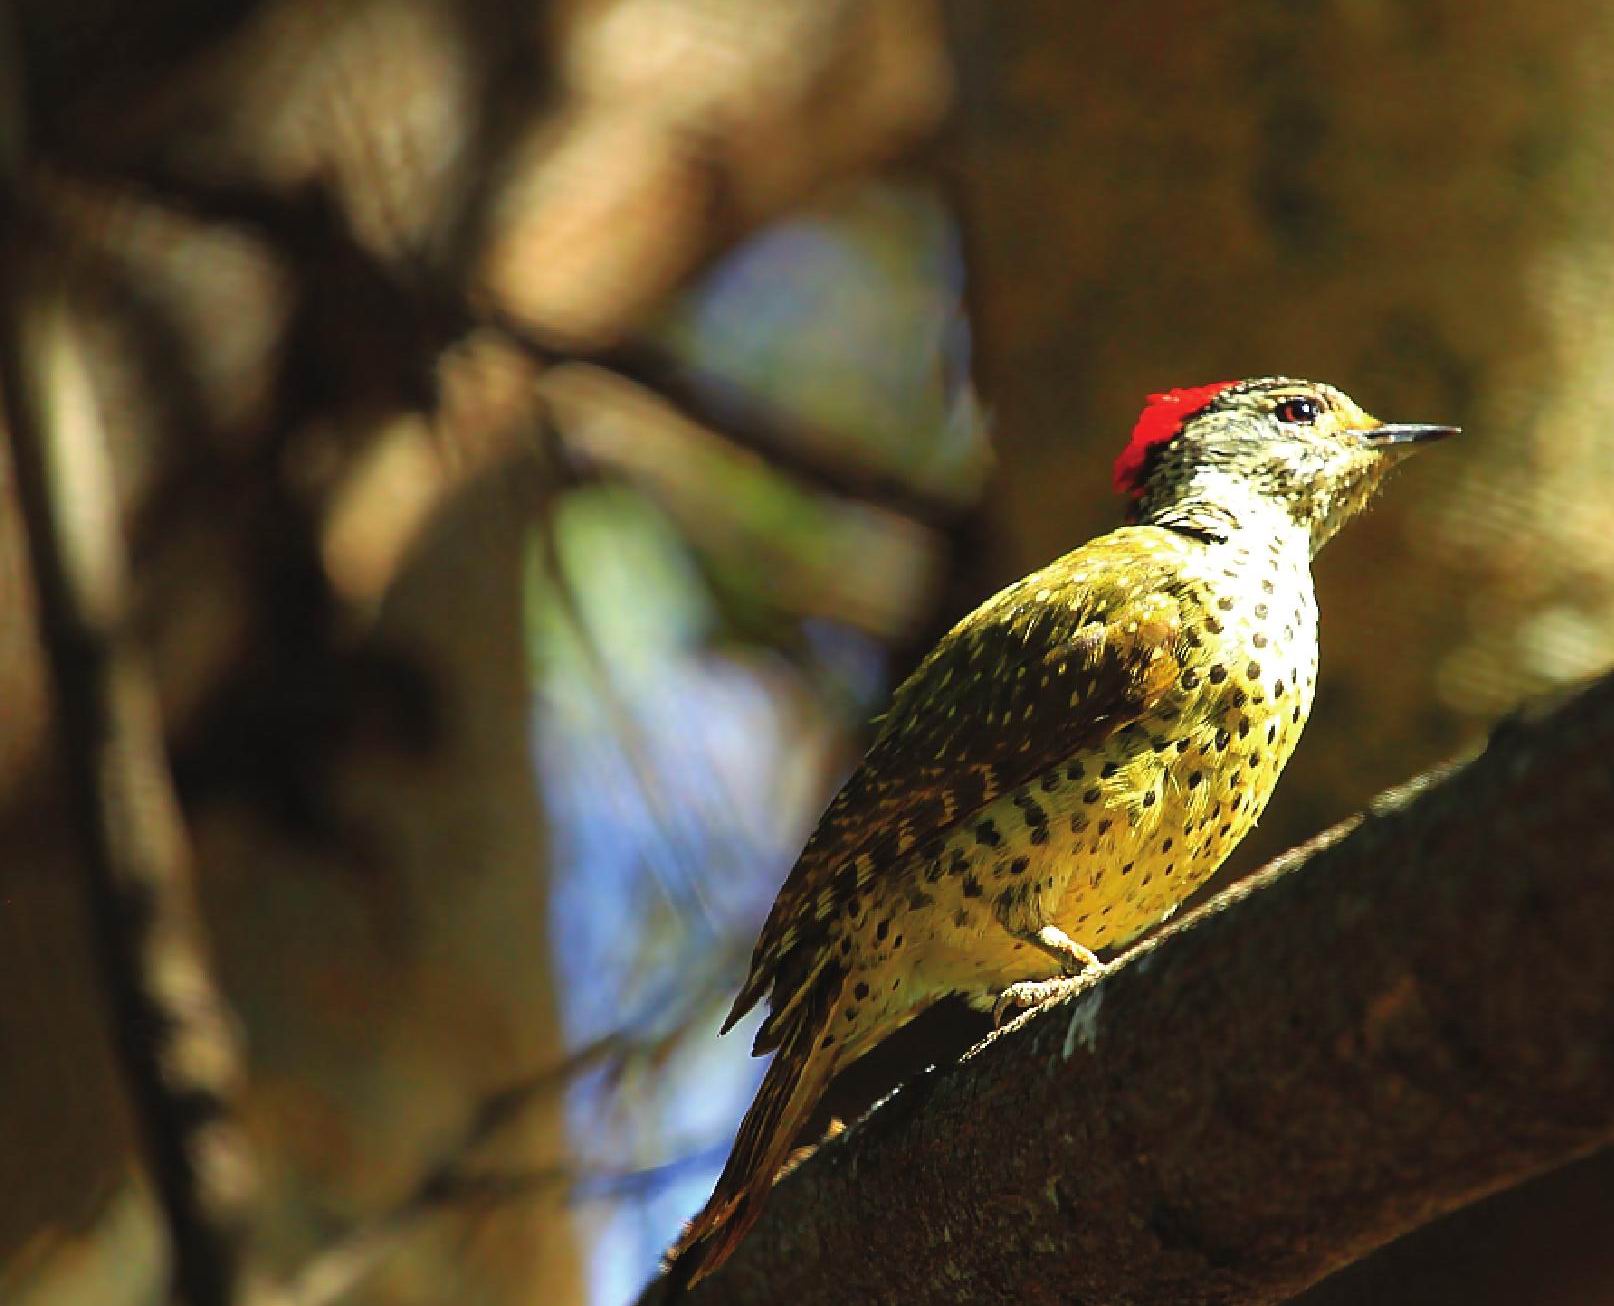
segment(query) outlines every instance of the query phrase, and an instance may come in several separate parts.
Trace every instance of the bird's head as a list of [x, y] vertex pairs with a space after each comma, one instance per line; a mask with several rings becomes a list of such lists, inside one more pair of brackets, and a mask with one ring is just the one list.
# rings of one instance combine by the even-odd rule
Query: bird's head
[[1368, 501], [1387, 469], [1421, 444], [1455, 434], [1457, 428], [1441, 425], [1391, 425], [1374, 418], [1341, 391], [1325, 384], [1289, 378], [1262, 378], [1174, 390], [1151, 396], [1115, 466], [1115, 489], [1131, 500], [1130, 519], [1168, 521], [1187, 512], [1205, 528], [1222, 512], [1237, 526], [1241, 511], [1255, 503], [1262, 512], [1275, 506], [1309, 533], [1313, 552]]

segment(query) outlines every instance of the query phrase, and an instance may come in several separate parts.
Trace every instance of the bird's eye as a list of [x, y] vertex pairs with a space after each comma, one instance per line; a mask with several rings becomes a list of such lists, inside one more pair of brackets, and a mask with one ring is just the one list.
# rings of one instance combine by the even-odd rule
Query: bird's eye
[[1315, 423], [1320, 414], [1319, 406], [1314, 400], [1304, 397], [1294, 397], [1281, 402], [1275, 409], [1275, 415], [1281, 423], [1308, 425]]

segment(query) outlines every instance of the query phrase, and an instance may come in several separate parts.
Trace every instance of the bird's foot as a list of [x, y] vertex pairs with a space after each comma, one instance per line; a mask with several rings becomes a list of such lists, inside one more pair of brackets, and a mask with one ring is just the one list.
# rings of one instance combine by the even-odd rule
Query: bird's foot
[[1089, 988], [1107, 973], [1108, 967], [1095, 959], [1091, 967], [1076, 975], [1062, 976], [1040, 981], [1023, 981], [1012, 984], [1001, 992], [992, 1010], [994, 1028], [1000, 1028], [1008, 1017], [1013, 1018], [1024, 1012], [1073, 995]]
[[1103, 970], [1103, 964], [1092, 950], [1076, 942], [1056, 926], [1044, 925], [1032, 937], [1032, 941], [1060, 962], [1067, 976], [1077, 977]]

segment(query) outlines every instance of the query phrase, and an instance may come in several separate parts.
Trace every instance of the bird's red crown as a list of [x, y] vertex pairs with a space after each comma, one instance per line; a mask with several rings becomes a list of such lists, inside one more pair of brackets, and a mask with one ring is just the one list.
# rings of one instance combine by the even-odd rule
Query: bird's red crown
[[1146, 405], [1134, 426], [1130, 441], [1114, 464], [1114, 488], [1120, 494], [1136, 499], [1142, 494], [1144, 487], [1144, 472], [1151, 449], [1173, 440], [1188, 420], [1212, 402], [1219, 394], [1237, 383], [1231, 380], [1195, 387], [1179, 388], [1149, 395]]

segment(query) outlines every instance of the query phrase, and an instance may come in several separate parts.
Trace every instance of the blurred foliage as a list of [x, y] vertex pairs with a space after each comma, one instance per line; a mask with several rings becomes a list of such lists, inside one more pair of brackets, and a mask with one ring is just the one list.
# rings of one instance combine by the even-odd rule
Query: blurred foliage
[[[745, 1032], [710, 1038], [773, 891], [891, 684], [924, 641], [997, 586], [1116, 522], [1107, 467], [1145, 391], [1235, 375], [1294, 371], [1339, 383], [1386, 418], [1463, 421], [1465, 438], [1419, 460], [1322, 560], [1323, 678], [1313, 722], [1263, 824], [1232, 865], [1244, 869], [1428, 763], [1477, 741], [1494, 715], [1614, 661], [1608, 384], [1613, 21], [1598, 3], [1347, 0], [1300, 6], [890, 0], [365, 0], [361, 3], [25, 0], [0, 16], [0, 141], [17, 150], [3, 286], [19, 303], [59, 270], [94, 359], [149, 641], [198, 846], [221, 976], [253, 1052], [245, 1115], [262, 1145], [268, 1192], [257, 1240], [278, 1271], [377, 1225], [393, 1230], [346, 1301], [500, 1303], [577, 1294], [573, 1241], [589, 1241], [597, 1300], [622, 1301], [708, 1184], [753, 1081]], [[154, 1293], [160, 1247], [103, 1021], [48, 757], [49, 705], [9, 482], [0, 477], [0, 837], [13, 852], [0, 869], [0, 1296], [43, 1306]], [[410, 1206], [406, 1197], [460, 1139], [532, 1181], [514, 1201]], [[971, 371], [993, 416], [993, 464]]]
[[857, 186], [831, 204], [820, 204], [760, 233], [726, 256], [714, 271], [675, 302], [663, 331], [674, 352], [703, 373], [715, 403], [728, 388], [756, 396], [791, 414], [827, 452], [842, 454], [853, 465], [876, 468], [941, 502], [966, 505], [981, 488], [985, 448], [980, 437], [980, 417], [967, 384], [969, 340], [962, 305], [962, 251], [952, 215], [932, 185], [894, 181]]
[[[933, 129], [948, 93], [935, 14], [927, 0], [845, 5], [607, 0], [548, 6], [489, 0], [277, 0], [199, 11], [191, 1], [28, 3], [3, 12], [4, 133], [19, 180], [4, 212], [7, 307], [25, 315], [42, 287], [65, 297], [91, 356], [94, 409], [115, 416], [111, 446], [140, 609], [199, 862], [221, 985], [244, 1023], [251, 1064], [241, 1112], [259, 1144], [263, 1189], [251, 1241], [264, 1270], [312, 1294], [396, 1303], [577, 1296], [573, 1195], [603, 1197], [653, 1188], [661, 1135], [569, 1158], [559, 1086], [571, 1075], [607, 1078], [635, 1102], [669, 1057], [657, 1027], [567, 1054], [552, 980], [546, 835], [532, 758], [533, 688], [519, 608], [524, 555], [582, 558], [575, 590], [607, 592], [598, 542], [662, 521], [637, 555], [652, 587], [683, 557], [704, 624], [650, 638], [670, 599], [635, 629], [702, 708], [663, 720], [645, 708], [646, 678], [605, 655], [581, 679], [629, 734], [604, 764], [605, 818], [631, 841], [671, 824], [694, 853], [715, 843], [655, 767], [696, 772], [706, 753], [654, 752], [667, 719], [687, 738], [737, 711], [719, 753], [754, 758], [766, 732], [812, 739], [818, 696], [874, 683], [875, 643], [911, 626], [936, 581], [937, 530], [843, 488], [837, 435], [808, 449], [760, 396], [742, 434], [717, 429], [701, 383], [635, 375], [625, 358], [654, 338], [671, 297], [740, 238], [812, 195], [827, 198]], [[102, 1231], [159, 1241], [138, 1183], [137, 1129], [106, 1043], [67, 827], [51, 786], [46, 683], [9, 482], [0, 483], [0, 577], [9, 619], [0, 635], [0, 787], [8, 848], [0, 971], [0, 1039], [49, 1051], [0, 1079], [0, 1296], [133, 1300], [155, 1289], [161, 1263], [92, 1255]], [[843, 750], [774, 744], [789, 765], [742, 774], [763, 821], [713, 815], [733, 797], [711, 780], [702, 814], [737, 828], [742, 853], [806, 822]], [[616, 942], [648, 1008], [665, 992], [683, 918], [664, 902]], [[946, 219], [934, 203], [889, 192], [916, 238], [884, 222], [886, 253], [841, 256], [947, 264]], [[931, 309], [910, 319], [921, 356], [957, 324], [954, 283], [913, 288]], [[603, 647], [622, 632], [586, 597], [566, 617]], [[892, 416], [887, 438], [923, 444], [934, 415]], [[933, 478], [953, 487], [953, 513], [974, 491], [958, 466]], [[969, 461], [967, 416], [949, 448]], [[587, 528], [592, 493], [606, 525]]]
[[[773, 892], [887, 690], [880, 648], [925, 618], [943, 549], [925, 526], [794, 481], [785, 469], [733, 456], [682, 429], [660, 434], [678, 468], [622, 486], [584, 477], [559, 497], [534, 547], [531, 640], [543, 694], [538, 726], [556, 879], [552, 909], [569, 1035], [579, 1046], [615, 1034], [655, 1048], [578, 1082], [573, 1093], [574, 1148], [587, 1171], [655, 1170], [659, 1183], [595, 1186], [582, 1212], [594, 1240], [595, 1300], [619, 1302], [632, 1294], [715, 1177], [759, 1069], [747, 1054], [754, 1018], [721, 1043], [713, 1038]], [[958, 253], [950, 221], [930, 190], [913, 183], [864, 185], [762, 232], [721, 260], [668, 314], [665, 342], [716, 411], [733, 395], [778, 415], [786, 431], [830, 458], [896, 478], [958, 512], [979, 489], [986, 450], [967, 378]], [[600, 448], [599, 410], [581, 435], [562, 404], [556, 414], [562, 454]], [[622, 439], [644, 443], [655, 412], [621, 413]]]

